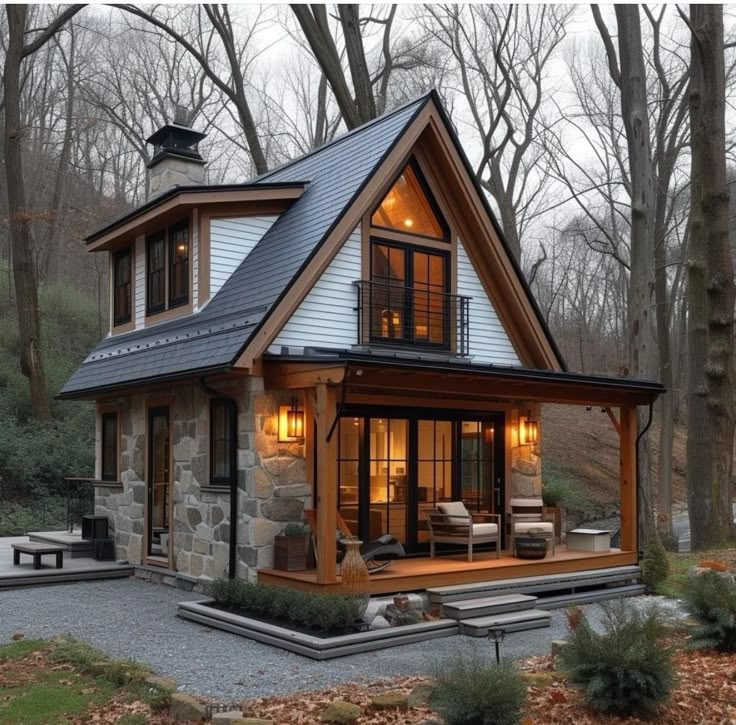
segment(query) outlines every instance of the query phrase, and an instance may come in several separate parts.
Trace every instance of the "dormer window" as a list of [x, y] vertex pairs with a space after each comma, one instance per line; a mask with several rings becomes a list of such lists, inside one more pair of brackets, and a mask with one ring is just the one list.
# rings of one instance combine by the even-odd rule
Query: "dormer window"
[[189, 296], [189, 230], [187, 222], [183, 222], [169, 229], [169, 307], [179, 306], [187, 303]]
[[117, 326], [130, 322], [132, 306], [131, 301], [131, 250], [129, 247], [113, 254], [113, 324]]
[[146, 243], [147, 281], [147, 313], [152, 314], [165, 310], [165, 244], [164, 233], [160, 232], [148, 238]]
[[447, 226], [439, 213], [436, 205], [416, 163], [412, 161], [404, 169], [372, 216], [371, 222], [372, 226], [404, 234], [408, 234], [447, 241], [449, 235]]
[[151, 235], [146, 239], [146, 315], [153, 315], [170, 309], [188, 304], [190, 285], [190, 254], [189, 225], [186, 219], [164, 230]]

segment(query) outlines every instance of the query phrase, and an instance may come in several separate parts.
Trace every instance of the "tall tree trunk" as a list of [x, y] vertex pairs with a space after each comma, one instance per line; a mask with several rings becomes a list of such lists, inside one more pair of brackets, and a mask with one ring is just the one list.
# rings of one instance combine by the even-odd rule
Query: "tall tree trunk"
[[49, 401], [41, 352], [41, 339], [37, 276], [33, 259], [33, 244], [30, 226], [30, 215], [26, 204], [21, 143], [20, 80], [21, 66], [24, 55], [24, 40], [27, 11], [27, 5], [6, 5], [8, 24], [8, 38], [4, 68], [4, 90], [5, 134], [4, 140], [8, 209], [16, 302], [20, 340], [20, 368], [29, 383], [32, 413], [36, 418], [45, 419], [50, 416]]
[[[697, 365], [697, 376], [689, 380], [690, 404], [696, 408], [695, 414], [689, 415], [688, 452], [693, 448], [693, 459], [688, 455], [687, 481], [691, 523], [692, 546], [698, 548], [721, 544], [734, 537], [731, 476], [733, 453], [734, 419], [733, 407], [734, 323], [734, 276], [729, 242], [728, 221], [729, 190], [727, 182], [725, 140], [725, 71], [723, 37], [723, 9], [721, 5], [694, 5], [690, 5], [691, 42], [691, 84], [690, 93], [692, 137], [692, 207], [691, 240], [697, 237], [696, 250], [702, 269], [696, 290], [691, 292], [696, 308], [690, 307], [690, 315], [697, 315], [699, 339], [690, 339], [690, 363]], [[703, 338], [707, 339], [705, 347], [693, 347]]]
[[[626, 133], [631, 183], [631, 250], [628, 307], [629, 366], [631, 376], [649, 378], [655, 374], [656, 356], [653, 312], [655, 290], [653, 228], [654, 191], [646, 80], [642, 46], [639, 10], [637, 5], [619, 5], [615, 6], [618, 29], [618, 43], [621, 68], [620, 79], [622, 115]], [[639, 457], [639, 499], [640, 543], [643, 547], [653, 524], [652, 489], [649, 460], [649, 446], [646, 437], [640, 442]], [[639, 428], [645, 424], [646, 411], [639, 409]]]

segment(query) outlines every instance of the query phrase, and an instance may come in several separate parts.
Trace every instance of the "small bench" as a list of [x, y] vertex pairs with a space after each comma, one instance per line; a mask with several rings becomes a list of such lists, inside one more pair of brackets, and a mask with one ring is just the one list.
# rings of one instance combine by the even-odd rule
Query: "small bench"
[[59, 569], [63, 568], [63, 555], [65, 550], [64, 546], [45, 544], [41, 543], [30, 542], [22, 543], [12, 544], [13, 554], [13, 564], [17, 566], [20, 565], [20, 553], [27, 554], [33, 556], [33, 569], [41, 569], [41, 556], [54, 554], [56, 557], [56, 568]]

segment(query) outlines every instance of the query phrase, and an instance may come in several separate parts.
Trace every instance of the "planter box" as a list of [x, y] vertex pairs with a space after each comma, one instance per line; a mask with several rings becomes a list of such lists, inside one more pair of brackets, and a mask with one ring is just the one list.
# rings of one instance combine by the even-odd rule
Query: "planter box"
[[450, 619], [442, 619], [386, 629], [372, 630], [331, 637], [320, 637], [217, 609], [212, 606], [214, 599], [179, 603], [177, 615], [182, 618], [268, 644], [318, 660], [323, 660], [458, 634], [458, 622]]
[[301, 571], [307, 569], [307, 561], [306, 552], [308, 538], [300, 536], [289, 536], [279, 535], [274, 538], [274, 569], [285, 571]]

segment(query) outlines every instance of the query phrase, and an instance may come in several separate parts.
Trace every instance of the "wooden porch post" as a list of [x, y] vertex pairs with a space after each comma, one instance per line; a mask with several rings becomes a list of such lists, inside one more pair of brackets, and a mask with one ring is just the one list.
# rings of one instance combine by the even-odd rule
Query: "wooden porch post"
[[637, 430], [638, 426], [636, 406], [621, 406], [620, 411], [620, 483], [621, 513], [621, 529], [620, 533], [621, 549], [625, 551], [638, 551], [638, 520], [636, 446]]
[[321, 584], [337, 583], [336, 567], [337, 493], [337, 436], [335, 432], [328, 443], [327, 438], [336, 413], [336, 388], [320, 382], [316, 386], [316, 404], [315, 408], [316, 426], [316, 435], [315, 448], [317, 460], [317, 540], [318, 555], [317, 572], [317, 582]]

